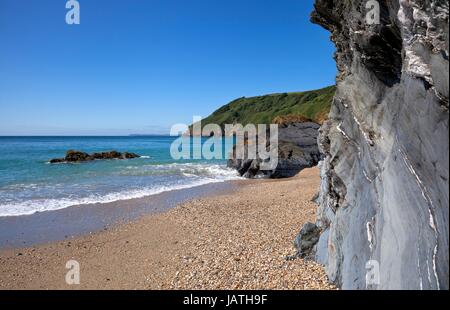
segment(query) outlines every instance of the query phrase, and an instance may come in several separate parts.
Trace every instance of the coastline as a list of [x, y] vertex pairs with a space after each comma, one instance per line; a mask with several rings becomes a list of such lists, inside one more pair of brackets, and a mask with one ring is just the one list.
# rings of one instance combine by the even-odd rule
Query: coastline
[[0, 216], [0, 225], [2, 232], [0, 238], [0, 250], [9, 248], [28, 247], [73, 238], [106, 230], [110, 227], [130, 222], [144, 216], [168, 211], [180, 204], [195, 198], [206, 197], [220, 193], [231, 193], [236, 186], [252, 180], [231, 180], [222, 182], [210, 183], [180, 189], [172, 190], [139, 198], [126, 199], [103, 203], [80, 204], [60, 209], [35, 213], [27, 215], [5, 216]]
[[[0, 289], [298, 289], [333, 289], [328, 283], [322, 266], [310, 261], [299, 260], [287, 261], [285, 256], [294, 254], [293, 239], [304, 223], [315, 220], [316, 205], [310, 200], [317, 191], [320, 182], [318, 168], [306, 169], [294, 178], [279, 180], [233, 181], [234, 189], [215, 192], [203, 197], [182, 202], [174, 208], [134, 218], [95, 233], [27, 248], [13, 248], [0, 250]], [[77, 260], [80, 264], [80, 285], [69, 286], [65, 281], [66, 263], [70, 260]]]

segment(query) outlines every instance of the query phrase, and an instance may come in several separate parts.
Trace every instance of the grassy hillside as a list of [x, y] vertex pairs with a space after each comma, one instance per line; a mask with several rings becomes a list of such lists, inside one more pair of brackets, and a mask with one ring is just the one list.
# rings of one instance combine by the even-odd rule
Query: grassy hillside
[[331, 86], [322, 89], [303, 92], [274, 94], [248, 98], [243, 97], [233, 101], [217, 110], [211, 115], [202, 121], [202, 125], [215, 123], [220, 125], [238, 123], [245, 125], [250, 123], [257, 124], [270, 124], [276, 118], [281, 116], [302, 117], [321, 123], [325, 120], [328, 114], [335, 91], [335, 86]]

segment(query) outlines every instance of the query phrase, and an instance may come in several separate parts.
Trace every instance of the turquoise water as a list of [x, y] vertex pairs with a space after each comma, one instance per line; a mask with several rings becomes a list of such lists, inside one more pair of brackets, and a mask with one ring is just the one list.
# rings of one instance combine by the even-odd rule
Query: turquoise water
[[[238, 178], [236, 172], [226, 168], [225, 160], [173, 160], [170, 154], [170, 146], [176, 137], [0, 137], [0, 216], [14, 216], [59, 209], [75, 205], [109, 202], [148, 196], [163, 192], [217, 182], [221, 182]], [[99, 161], [71, 164], [48, 164], [49, 159], [63, 157], [68, 149], [75, 149], [90, 153], [113, 150], [134, 152], [144, 157], [138, 159]]]

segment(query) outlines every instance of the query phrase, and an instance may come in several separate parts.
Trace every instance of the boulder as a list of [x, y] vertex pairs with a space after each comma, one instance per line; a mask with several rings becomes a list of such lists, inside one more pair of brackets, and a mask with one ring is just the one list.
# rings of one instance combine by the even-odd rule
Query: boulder
[[123, 153], [116, 151], [105, 152], [89, 154], [84, 152], [74, 150], [70, 150], [66, 152], [66, 156], [63, 158], [50, 159], [49, 163], [83, 162], [95, 160], [125, 159], [131, 159], [140, 157], [140, 155], [134, 153], [126, 152]]
[[301, 229], [295, 240], [294, 244], [297, 251], [297, 257], [310, 259], [314, 258], [314, 249], [320, 237], [320, 229], [315, 224], [307, 222]]
[[70, 150], [66, 152], [66, 157], [65, 155], [64, 161], [70, 162], [74, 162], [83, 161], [92, 160], [92, 157], [87, 153], [79, 151], [71, 150]]
[[141, 157], [137, 154], [128, 152], [124, 152], [126, 153], [123, 153], [123, 157], [126, 159], [131, 159], [137, 158]]

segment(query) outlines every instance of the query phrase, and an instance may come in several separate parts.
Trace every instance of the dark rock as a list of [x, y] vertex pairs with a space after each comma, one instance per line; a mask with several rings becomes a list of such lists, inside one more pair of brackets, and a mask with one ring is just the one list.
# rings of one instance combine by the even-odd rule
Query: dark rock
[[124, 158], [126, 159], [130, 159], [139, 158], [140, 156], [134, 153], [125, 152], [123, 155]]
[[95, 160], [100, 160], [121, 159], [129, 159], [138, 158], [141, 156], [134, 153], [126, 152], [122, 153], [115, 151], [106, 152], [89, 154], [81, 151], [69, 150], [66, 154], [65, 158], [59, 158], [53, 159], [49, 161], [50, 163], [83, 162]]
[[76, 162], [83, 161], [92, 160], [92, 158], [88, 153], [72, 150], [70, 150], [66, 152], [66, 155], [64, 160], [67, 162]]
[[306, 223], [302, 228], [296, 238], [294, 244], [297, 251], [297, 256], [301, 258], [310, 258], [308, 259], [314, 258], [313, 251], [315, 246], [319, 240], [320, 236], [320, 230], [315, 224], [311, 223]]
[[319, 192], [315, 194], [314, 195], [311, 199], [311, 202], [313, 202], [317, 204], [319, 204], [319, 197], [320, 193]]
[[302, 123], [292, 123], [279, 125], [278, 158], [278, 164], [275, 169], [266, 171], [260, 170], [262, 160], [258, 159], [236, 159], [236, 153], [240, 148], [244, 148], [244, 154], [247, 154], [246, 150], [248, 142], [240, 145], [236, 145], [233, 150], [233, 155], [228, 161], [228, 167], [236, 169], [241, 176], [248, 178], [262, 177], [271, 178], [285, 178], [294, 176], [304, 169], [316, 166], [321, 158], [317, 143], [318, 129], [321, 126], [313, 122], [306, 122]]

